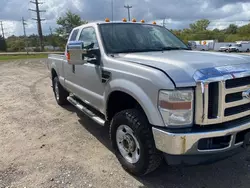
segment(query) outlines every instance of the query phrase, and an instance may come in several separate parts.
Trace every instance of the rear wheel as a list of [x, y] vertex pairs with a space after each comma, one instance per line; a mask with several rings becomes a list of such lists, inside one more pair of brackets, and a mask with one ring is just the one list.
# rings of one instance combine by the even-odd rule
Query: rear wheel
[[55, 77], [53, 80], [53, 87], [54, 95], [56, 100], [59, 105], [63, 105], [68, 104], [67, 98], [69, 95], [69, 94], [63, 87], [60, 83], [58, 77]]
[[115, 115], [111, 123], [110, 130], [110, 137], [116, 156], [123, 167], [126, 171], [135, 175], [144, 175], [153, 171], [161, 164], [162, 158], [162, 154], [156, 149], [151, 128], [146, 117], [143, 113], [138, 110], [134, 109], [130, 109], [121, 112]]

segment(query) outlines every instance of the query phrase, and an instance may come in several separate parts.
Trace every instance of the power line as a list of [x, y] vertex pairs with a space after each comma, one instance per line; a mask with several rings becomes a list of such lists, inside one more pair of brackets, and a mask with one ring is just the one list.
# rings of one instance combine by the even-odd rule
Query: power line
[[3, 26], [3, 22], [1, 20], [0, 22], [2, 33], [3, 38], [5, 38], [4, 30]]
[[133, 6], [125, 5], [124, 8], [126, 8], [128, 11], [128, 19], [130, 22], [130, 10], [132, 7]]
[[41, 21], [43, 21], [46, 19], [41, 19], [40, 14], [40, 12], [45, 12], [45, 10], [40, 10], [39, 7], [40, 4], [44, 4], [37, 1], [39, 0], [34, 0], [36, 1], [29, 1], [34, 4], [35, 4], [36, 8], [35, 10], [33, 9], [28, 9], [31, 11], [36, 12], [37, 16], [37, 18], [32, 18], [32, 19], [37, 21], [38, 33], [40, 40], [40, 46], [42, 52], [44, 50], [43, 39], [43, 35], [42, 30]]

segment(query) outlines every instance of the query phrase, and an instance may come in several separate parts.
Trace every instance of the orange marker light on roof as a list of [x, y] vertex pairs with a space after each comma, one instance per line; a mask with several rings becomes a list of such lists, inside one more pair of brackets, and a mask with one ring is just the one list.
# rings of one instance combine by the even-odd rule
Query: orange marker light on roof
[[156, 22], [154, 20], [153, 24], [156, 25]]
[[124, 22], [127, 22], [127, 19], [125, 18], [124, 17], [122, 21]]
[[106, 17], [105, 22], [110, 22], [110, 20], [111, 19], [107, 18]]
[[136, 22], [136, 19], [134, 18], [133, 17], [132, 22]]
[[145, 21], [143, 20], [141, 20], [141, 23], [145, 23]]

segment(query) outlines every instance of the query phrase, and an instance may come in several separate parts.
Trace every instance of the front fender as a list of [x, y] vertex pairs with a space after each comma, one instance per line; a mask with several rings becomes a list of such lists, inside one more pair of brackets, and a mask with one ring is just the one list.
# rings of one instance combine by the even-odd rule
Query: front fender
[[144, 111], [151, 125], [164, 126], [164, 124], [161, 116], [159, 112], [157, 107], [157, 103], [153, 102], [152, 100], [145, 92], [140, 86], [130, 81], [122, 79], [116, 79], [111, 81], [110, 80], [109, 86], [106, 91], [104, 95], [104, 96], [106, 103], [104, 104], [105, 108], [106, 109], [107, 109], [107, 105], [108, 99], [111, 93], [115, 91], [120, 91], [125, 93], [129, 95], [135, 99], [140, 105]]

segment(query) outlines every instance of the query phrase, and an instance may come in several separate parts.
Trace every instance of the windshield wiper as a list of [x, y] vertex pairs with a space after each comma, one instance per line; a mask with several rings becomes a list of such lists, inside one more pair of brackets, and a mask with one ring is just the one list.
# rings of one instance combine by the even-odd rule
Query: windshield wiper
[[144, 52], [157, 51], [161, 51], [164, 49], [160, 48], [148, 48], [146, 49], [127, 49], [119, 51], [115, 51], [114, 53], [129, 53]]
[[188, 48], [178, 47], [170, 47], [166, 46], [168, 47], [160, 47], [154, 48], [138, 49], [127, 49], [119, 51], [115, 51], [112, 53], [129, 53], [144, 52], [159, 51], [175, 50], [189, 50]]
[[167, 47], [162, 47], [163, 52], [165, 50], [190, 50], [187, 48], [179, 47], [165, 46]]

